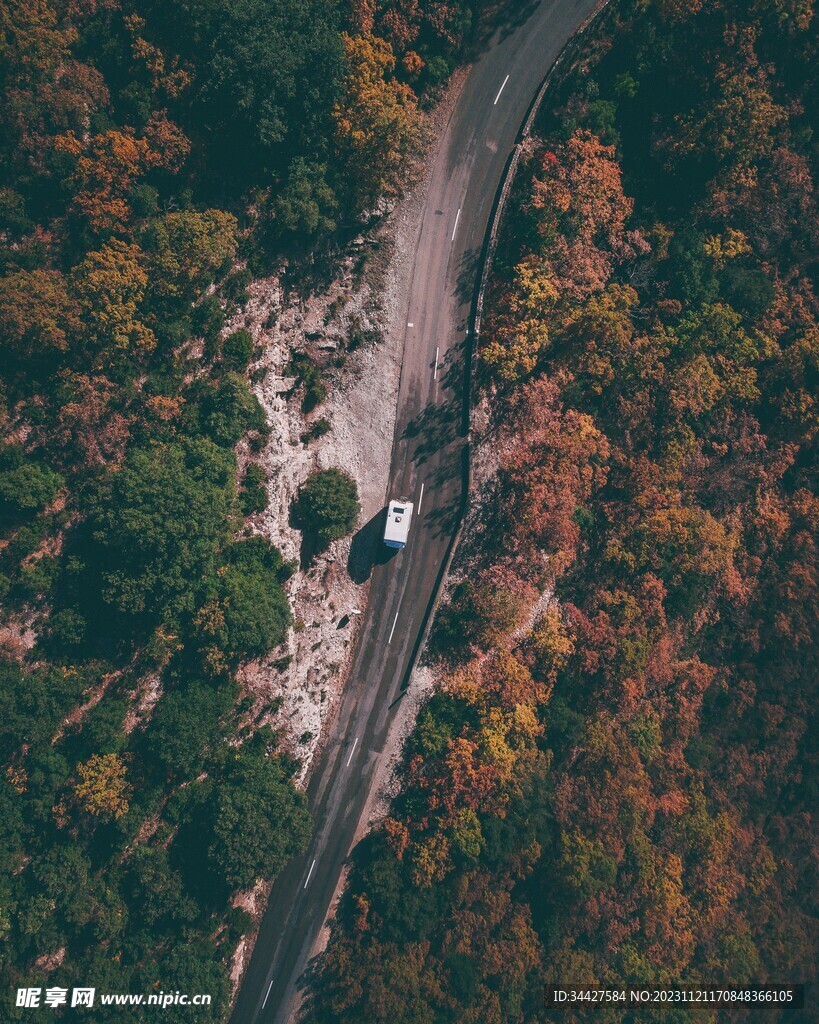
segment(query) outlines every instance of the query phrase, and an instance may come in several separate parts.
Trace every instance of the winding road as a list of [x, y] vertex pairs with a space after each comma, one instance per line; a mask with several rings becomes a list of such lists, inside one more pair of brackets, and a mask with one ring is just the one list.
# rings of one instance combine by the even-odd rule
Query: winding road
[[[413, 499], [416, 511], [407, 548], [390, 559], [376, 554], [369, 596], [347, 688], [308, 787], [308, 799], [316, 830], [306, 854], [293, 860], [276, 880], [232, 1018], [233, 1024], [287, 1024], [296, 1005], [298, 981], [308, 963], [350, 851], [397, 705], [403, 693], [461, 516], [465, 495], [465, 428], [466, 336], [476, 292], [476, 279], [498, 187], [524, 120], [543, 80], [569, 38], [596, 8], [598, 0], [541, 0], [512, 14], [485, 44], [470, 69], [443, 136], [438, 143], [426, 198], [419, 221], [406, 326], [390, 479], [390, 496]], [[380, 520], [372, 522], [358, 538], [370, 551], [378, 553]]]

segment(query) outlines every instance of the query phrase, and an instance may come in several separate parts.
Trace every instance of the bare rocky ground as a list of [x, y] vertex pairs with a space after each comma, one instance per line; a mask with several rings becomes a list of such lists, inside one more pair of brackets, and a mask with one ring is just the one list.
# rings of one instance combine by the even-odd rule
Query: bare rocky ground
[[36, 616], [32, 611], [19, 615], [6, 615], [0, 627], [0, 650], [5, 656], [21, 662], [36, 643], [37, 633], [35, 629]]
[[[357, 481], [362, 508], [359, 526], [383, 507], [389, 463], [400, 352], [388, 339], [373, 341], [380, 333], [379, 311], [371, 299], [370, 276], [378, 272], [379, 253], [359, 289], [353, 290], [353, 255], [345, 257], [342, 277], [326, 294], [307, 300], [284, 294], [279, 277], [255, 282], [241, 321], [251, 331], [262, 354], [251, 370], [255, 391], [265, 409], [272, 434], [258, 457], [268, 475], [269, 509], [255, 518], [254, 526], [280, 549], [286, 560], [300, 561], [301, 533], [290, 524], [291, 506], [300, 486], [313, 470], [335, 467], [345, 470]], [[324, 729], [343, 686], [355, 636], [356, 614], [366, 603], [366, 588], [355, 585], [346, 568], [351, 538], [345, 538], [298, 570], [287, 584], [296, 622], [286, 642], [263, 661], [245, 666], [239, 678], [253, 702], [250, 715], [257, 726], [268, 722], [281, 731], [282, 743], [301, 760], [300, 782], [304, 782]], [[344, 368], [328, 371], [329, 397], [308, 418], [301, 412], [301, 390], [286, 372], [292, 351], [309, 352], [320, 359], [325, 352], [341, 352], [353, 329], [369, 335], [366, 344], [347, 357]], [[321, 417], [331, 422], [330, 433], [309, 443], [302, 439], [312, 423]], [[331, 304], [340, 298], [344, 305], [333, 320], [325, 324]], [[347, 625], [339, 628], [344, 615], [350, 617]]]

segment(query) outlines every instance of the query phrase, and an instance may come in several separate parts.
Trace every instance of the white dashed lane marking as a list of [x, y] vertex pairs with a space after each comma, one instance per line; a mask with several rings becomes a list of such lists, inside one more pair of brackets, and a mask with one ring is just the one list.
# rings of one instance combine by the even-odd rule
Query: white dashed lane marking
[[306, 889], [311, 877], [316, 864], [315, 858], [312, 863], [306, 880], [304, 884], [304, 889]]

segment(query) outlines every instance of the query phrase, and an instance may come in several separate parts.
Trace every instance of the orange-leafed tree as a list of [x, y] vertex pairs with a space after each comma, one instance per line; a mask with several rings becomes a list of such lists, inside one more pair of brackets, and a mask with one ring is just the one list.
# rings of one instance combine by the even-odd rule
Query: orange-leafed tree
[[7, 354], [16, 358], [23, 357], [34, 358], [51, 351], [68, 349], [70, 339], [76, 336], [80, 328], [79, 307], [68, 286], [68, 282], [59, 270], [39, 269], [31, 271], [22, 270], [0, 279], [0, 336]]
[[153, 114], [140, 137], [132, 128], [111, 129], [86, 139], [70, 131], [55, 140], [56, 149], [74, 158], [75, 164], [69, 180], [73, 193], [73, 205], [88, 223], [92, 231], [99, 233], [124, 232], [132, 213], [128, 195], [135, 182], [149, 170], [160, 168], [170, 171], [178, 171], [189, 150], [189, 142], [179, 128], [162, 112]]
[[606, 480], [610, 444], [589, 415], [562, 406], [556, 382], [542, 378], [521, 389], [515, 401], [510, 426], [511, 441], [502, 456], [504, 488], [504, 509], [512, 534], [522, 551], [531, 552], [533, 548], [543, 548], [555, 556], [573, 558], [580, 536], [576, 513]]

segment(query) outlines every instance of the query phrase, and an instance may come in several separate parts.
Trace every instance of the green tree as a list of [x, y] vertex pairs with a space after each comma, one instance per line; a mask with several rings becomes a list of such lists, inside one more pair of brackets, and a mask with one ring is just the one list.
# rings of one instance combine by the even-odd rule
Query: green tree
[[[198, 936], [191, 941], [172, 941], [170, 950], [162, 950], [160, 957], [148, 956], [143, 977], [145, 982], [139, 987], [147, 988], [152, 980], [168, 976], [174, 978], [174, 984], [182, 991], [211, 994], [212, 1002], [207, 1006], [196, 1008], [195, 1017], [197, 1024], [221, 1024], [228, 1014], [231, 991], [228, 972], [224, 970], [222, 963], [227, 951], [207, 935], [203, 937]], [[190, 1006], [175, 1006], [163, 1011], [163, 1018], [171, 1024], [191, 1024]]]
[[192, 326], [197, 333], [203, 336], [210, 346], [214, 346], [224, 325], [226, 317], [218, 298], [216, 295], [207, 295], [193, 308], [192, 319]]
[[[23, 801], [21, 792], [11, 784], [5, 773], [0, 779], [0, 870], [3, 878], [8, 878], [23, 866], [25, 855], [23, 844], [24, 836]], [[3, 914], [4, 894], [0, 886], [0, 937], [5, 938], [2, 920]]]
[[7, 445], [0, 448], [0, 515], [31, 516], [51, 503], [65, 482], [61, 476], [41, 463], [26, 460], [23, 450], [19, 446]]
[[250, 463], [246, 469], [239, 498], [243, 513], [248, 516], [258, 512], [264, 511], [268, 504], [268, 493], [265, 485], [266, 475], [262, 466], [258, 463]]
[[218, 788], [213, 809], [213, 840], [208, 850], [210, 862], [231, 888], [251, 886], [261, 875], [269, 879], [283, 868], [288, 859], [306, 848], [311, 829], [305, 798], [292, 784], [278, 759], [265, 757], [257, 748], [238, 752], [223, 784]]
[[184, 919], [196, 910], [191, 900], [185, 898], [181, 876], [170, 867], [167, 851], [162, 847], [152, 847], [142, 844], [136, 847], [128, 860], [127, 871], [124, 881], [124, 891], [129, 903], [133, 908], [133, 917], [151, 927], [166, 918]]
[[297, 506], [298, 520], [305, 532], [320, 549], [351, 531], [354, 527], [360, 512], [357, 483], [346, 473], [338, 469], [315, 471], [300, 489]]
[[200, 682], [193, 682], [183, 689], [171, 691], [160, 698], [149, 723], [147, 734], [147, 746], [149, 758], [161, 766], [167, 778], [180, 781], [191, 779], [202, 771], [207, 761], [225, 735], [226, 727], [222, 721], [232, 708], [233, 691], [231, 686], [213, 686]]
[[92, 498], [89, 511], [98, 548], [104, 600], [124, 613], [137, 614], [147, 612], [154, 619], [194, 607], [194, 596], [203, 578], [214, 570], [219, 550], [229, 536], [235, 489], [235, 461], [232, 455], [204, 439], [160, 444], [132, 450], [122, 467]]
[[275, 198], [274, 207], [275, 219], [285, 231], [304, 237], [335, 230], [338, 205], [335, 194], [326, 181], [327, 166], [308, 162], [299, 156], [291, 166], [286, 186]]
[[284, 640], [292, 620], [290, 605], [281, 583], [292, 571], [283, 562], [279, 552], [260, 536], [233, 545], [229, 553], [229, 564], [221, 576], [221, 593], [223, 597], [226, 634], [226, 653], [233, 659], [245, 659], [263, 656]]
[[232, 333], [225, 338], [222, 344], [222, 359], [225, 366], [230, 370], [241, 372], [246, 369], [253, 355], [253, 338], [249, 331], [243, 328]]
[[61, 720], [79, 698], [85, 688], [96, 680], [91, 672], [83, 673], [75, 669], [65, 671], [57, 667], [45, 666], [24, 671], [17, 662], [0, 659], [0, 757], [6, 762], [22, 744], [48, 747]]
[[202, 402], [202, 425], [207, 434], [219, 445], [226, 448], [232, 448], [244, 434], [251, 430], [260, 431], [266, 427], [265, 413], [257, 398], [249, 389], [245, 380], [236, 373], [228, 373], [215, 387], [206, 392]]

